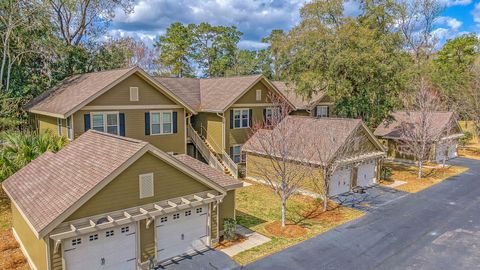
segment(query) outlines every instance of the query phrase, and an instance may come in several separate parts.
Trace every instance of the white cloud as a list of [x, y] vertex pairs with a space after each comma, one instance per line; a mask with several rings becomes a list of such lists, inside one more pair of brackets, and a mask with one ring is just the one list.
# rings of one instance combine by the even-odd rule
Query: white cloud
[[463, 24], [463, 23], [455, 18], [446, 16], [441, 16], [436, 19], [435, 23], [439, 25], [445, 25], [449, 27], [451, 29], [455, 31], [457, 31]]
[[480, 24], [480, 3], [477, 3], [474, 7], [474, 8], [471, 13], [473, 17], [474, 22], [478, 24]]
[[471, 2], [472, 4], [472, 0], [439, 0], [439, 3], [444, 6], [446, 7], [457, 6], [465, 6], [470, 4]]

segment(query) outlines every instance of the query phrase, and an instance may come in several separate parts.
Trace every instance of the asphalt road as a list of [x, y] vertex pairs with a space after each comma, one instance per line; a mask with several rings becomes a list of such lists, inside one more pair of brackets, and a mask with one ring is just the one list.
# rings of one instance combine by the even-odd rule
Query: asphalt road
[[458, 158], [451, 163], [469, 167], [470, 170], [458, 176], [453, 177], [424, 191], [397, 199], [376, 209], [359, 219], [246, 266], [245, 269], [280, 269], [357, 270], [384, 269], [388, 270], [405, 269], [443, 270], [462, 269], [480, 269], [480, 161], [469, 160]]

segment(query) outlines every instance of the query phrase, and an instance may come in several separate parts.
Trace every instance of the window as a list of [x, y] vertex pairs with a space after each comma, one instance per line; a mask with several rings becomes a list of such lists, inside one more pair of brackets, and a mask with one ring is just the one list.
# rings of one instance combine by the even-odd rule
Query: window
[[256, 101], [261, 101], [262, 91], [263, 90], [258, 89], [260, 90], [256, 90]]
[[168, 218], [166, 217], [161, 217], [160, 222], [163, 223], [168, 221]]
[[203, 209], [201, 208], [197, 208], [196, 211], [196, 213], [202, 213]]
[[191, 214], [191, 210], [187, 210], [189, 211], [185, 211], [185, 216], [190, 216]]
[[236, 163], [240, 163], [244, 160], [243, 159], [241, 151], [241, 146], [243, 145], [237, 145], [232, 147], [232, 160]]
[[179, 219], [180, 215], [179, 213], [175, 213], [177, 214], [173, 214], [173, 218], [174, 220]]
[[118, 135], [119, 133], [119, 114], [116, 112], [112, 113], [108, 112], [103, 112], [105, 113], [92, 113], [92, 129], [102, 132], [106, 132], [112, 134]]
[[89, 241], [93, 241], [98, 240], [98, 234], [93, 234], [95, 235], [90, 235], [89, 237]]
[[61, 118], [57, 118], [57, 135], [60, 136], [62, 135], [62, 120]]
[[114, 230], [108, 230], [110, 231], [106, 231], [106, 237], [114, 236]]
[[274, 120], [278, 120], [275, 122], [278, 122], [280, 115], [280, 108], [266, 108], [265, 111], [265, 124], [267, 125], [271, 125], [273, 121]]
[[173, 132], [173, 124], [172, 111], [166, 111], [162, 112], [152, 112], [150, 113], [151, 117], [151, 135], [166, 134], [172, 134]]
[[154, 178], [153, 173], [147, 173], [149, 174], [145, 174], [139, 175], [139, 183], [140, 199], [144, 198], [151, 197], [154, 195]]
[[329, 111], [328, 106], [317, 106], [316, 111], [316, 117], [328, 117]]
[[234, 118], [234, 128], [247, 128], [249, 127], [250, 119], [250, 115], [249, 109], [235, 109], [233, 110]]
[[66, 120], [67, 134], [67, 138], [71, 140], [73, 139], [73, 129], [72, 116], [69, 116]]
[[129, 226], [125, 226], [127, 227], [122, 227], [121, 229], [121, 233], [125, 233], [129, 232]]
[[130, 87], [130, 101], [139, 101], [139, 94], [138, 87]]
[[81, 238], [78, 238], [74, 239], [71, 241], [73, 247], [74, 246], [81, 244]]

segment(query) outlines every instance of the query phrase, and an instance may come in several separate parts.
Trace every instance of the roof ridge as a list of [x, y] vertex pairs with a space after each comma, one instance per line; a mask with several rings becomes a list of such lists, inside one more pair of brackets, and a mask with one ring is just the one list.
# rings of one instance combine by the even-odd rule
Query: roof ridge
[[261, 74], [244, 75], [242, 75], [227, 76], [219, 77], [221, 76], [217, 77], [199, 78], [197, 79], [201, 80], [205, 80], [220, 79], [240, 78], [253, 77], [257, 77], [264, 76], [263, 73], [259, 73]]
[[295, 118], [306, 118], [314, 120], [336, 120], [353, 121], [362, 121], [362, 119], [360, 118], [339, 117], [314, 117], [303, 115], [289, 115], [286, 117]]

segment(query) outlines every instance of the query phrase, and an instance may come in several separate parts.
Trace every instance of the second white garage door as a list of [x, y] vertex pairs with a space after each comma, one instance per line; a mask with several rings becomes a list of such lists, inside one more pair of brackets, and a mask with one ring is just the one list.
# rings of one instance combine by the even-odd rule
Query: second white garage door
[[330, 184], [329, 187], [329, 196], [333, 196], [347, 192], [349, 192], [351, 188], [351, 171], [352, 173], [351, 167], [348, 167], [344, 168], [338, 168], [334, 173], [331, 178]]
[[368, 161], [363, 163], [358, 166], [357, 177], [357, 185], [363, 187], [373, 185], [376, 181], [376, 162], [374, 161]]
[[207, 220], [208, 216], [208, 206], [200, 206], [188, 209], [162, 216], [156, 218], [156, 233], [157, 257], [157, 261], [161, 262], [170, 258], [184, 254], [206, 249], [208, 245], [208, 232], [207, 234], [208, 224]]

